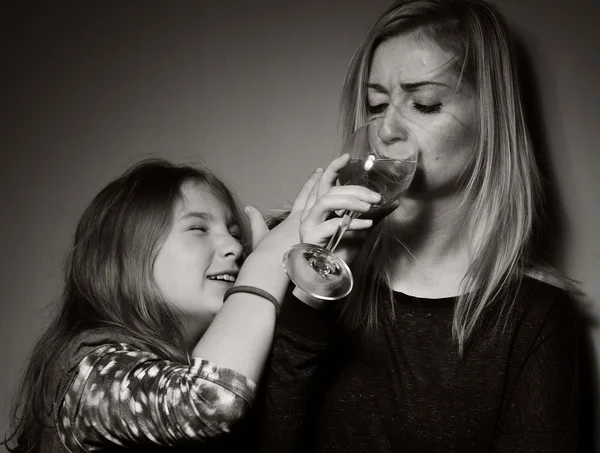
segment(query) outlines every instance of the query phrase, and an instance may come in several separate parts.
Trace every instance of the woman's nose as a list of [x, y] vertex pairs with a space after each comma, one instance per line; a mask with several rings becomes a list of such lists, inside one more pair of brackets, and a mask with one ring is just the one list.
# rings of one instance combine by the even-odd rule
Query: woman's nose
[[408, 133], [402, 116], [393, 105], [390, 105], [381, 120], [378, 131], [378, 136], [384, 143], [389, 144], [399, 141], [403, 141], [407, 139]]

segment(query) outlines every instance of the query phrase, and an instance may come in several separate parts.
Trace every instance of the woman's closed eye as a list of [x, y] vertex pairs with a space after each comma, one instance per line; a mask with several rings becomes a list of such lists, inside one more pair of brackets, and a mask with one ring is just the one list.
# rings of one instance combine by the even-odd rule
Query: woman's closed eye
[[[414, 102], [411, 106], [421, 114], [432, 114], [440, 112], [442, 107], [442, 103], [427, 104]], [[367, 113], [370, 115], [376, 115], [384, 113], [388, 106], [387, 102], [375, 105], [367, 105]]]
[[437, 113], [441, 110], [442, 104], [440, 103], [431, 104], [413, 103], [413, 106], [415, 110], [422, 114], [432, 114]]
[[367, 105], [367, 113], [370, 115], [375, 115], [383, 113], [387, 108], [388, 104], [386, 103], [379, 103], [381, 104], [371, 105]]

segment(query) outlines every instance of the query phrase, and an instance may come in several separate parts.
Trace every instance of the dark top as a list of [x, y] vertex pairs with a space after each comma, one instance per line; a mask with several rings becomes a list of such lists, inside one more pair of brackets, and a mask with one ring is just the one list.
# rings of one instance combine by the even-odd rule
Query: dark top
[[513, 310], [504, 319], [501, 335], [490, 336], [499, 306], [490, 309], [462, 360], [451, 337], [451, 325], [455, 298], [425, 299], [395, 293], [396, 321], [384, 323], [376, 333], [343, 332], [328, 325], [326, 314], [312, 309], [294, 298], [286, 303], [279, 319], [271, 365], [261, 386], [262, 400], [255, 417], [259, 418], [260, 450], [268, 452], [460, 452], [564, 452], [576, 450], [578, 404], [577, 339], [575, 310], [566, 291], [526, 277], [519, 289]]

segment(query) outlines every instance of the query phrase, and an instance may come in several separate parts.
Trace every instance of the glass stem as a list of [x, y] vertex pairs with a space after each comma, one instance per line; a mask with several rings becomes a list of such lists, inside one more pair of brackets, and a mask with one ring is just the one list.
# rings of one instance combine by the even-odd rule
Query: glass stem
[[328, 243], [325, 248], [332, 253], [336, 248], [345, 232], [348, 228], [352, 220], [360, 216], [360, 213], [354, 211], [344, 210], [342, 218], [340, 223], [336, 231]]

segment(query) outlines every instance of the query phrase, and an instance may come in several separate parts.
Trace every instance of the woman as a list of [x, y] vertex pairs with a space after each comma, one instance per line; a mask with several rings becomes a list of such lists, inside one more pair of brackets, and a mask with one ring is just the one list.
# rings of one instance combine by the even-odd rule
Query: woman
[[[299, 217], [320, 217], [332, 209], [357, 209], [364, 213], [378, 196], [361, 187], [339, 189], [335, 197], [323, 197], [315, 204], [316, 188], [326, 173], [315, 171], [298, 195], [289, 218], [269, 233], [258, 210], [247, 207], [253, 236], [231, 190], [207, 169], [174, 165], [161, 159], [141, 162], [107, 185], [94, 199], [80, 218], [67, 262], [64, 289], [57, 315], [36, 345], [18, 393], [13, 419], [15, 428], [7, 443], [11, 452], [82, 452], [119, 449], [147, 451], [152, 448], [188, 447], [205, 449], [218, 446], [225, 434], [231, 432], [253, 403], [256, 387], [272, 341], [275, 319], [289, 281], [280, 263], [286, 249], [298, 241]], [[322, 240], [320, 234], [331, 235], [332, 222], [315, 224], [304, 240]], [[353, 229], [369, 228], [370, 221], [355, 222]], [[343, 158], [333, 161], [328, 175], [343, 163]]]
[[413, 184], [400, 201], [399, 207], [370, 231], [359, 251], [344, 250], [345, 260], [352, 260], [355, 288], [346, 299], [330, 307], [290, 299], [280, 319], [266, 391], [261, 442], [263, 451], [432, 451], [480, 452], [485, 451], [576, 451], [578, 403], [577, 338], [574, 308], [558, 276], [536, 261], [530, 246], [539, 226], [542, 186], [526, 125], [512, 49], [504, 19], [490, 3], [476, 0], [406, 0], [397, 2], [378, 19], [354, 55], [344, 85], [340, 128], [344, 138], [372, 118], [383, 117], [379, 135], [385, 142], [405, 142], [419, 147], [419, 165]]

